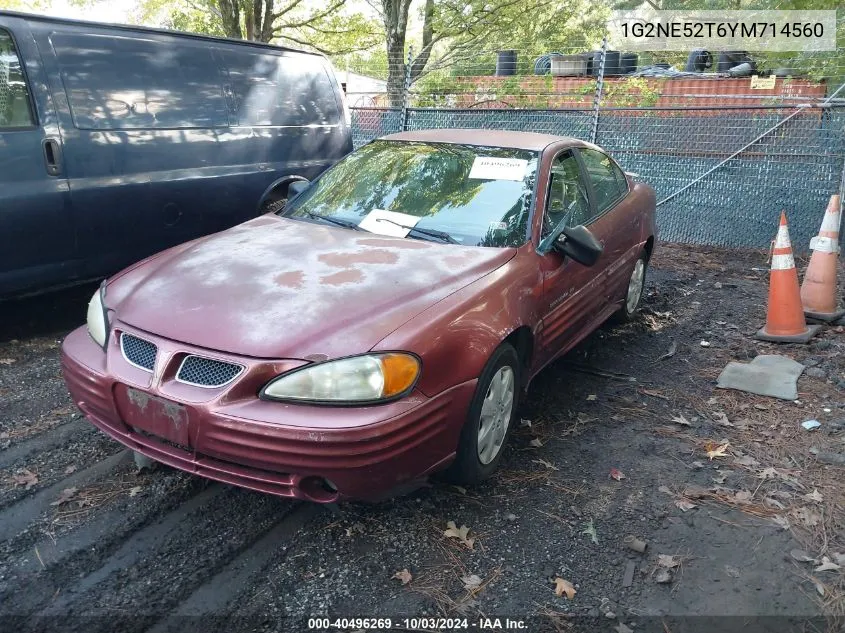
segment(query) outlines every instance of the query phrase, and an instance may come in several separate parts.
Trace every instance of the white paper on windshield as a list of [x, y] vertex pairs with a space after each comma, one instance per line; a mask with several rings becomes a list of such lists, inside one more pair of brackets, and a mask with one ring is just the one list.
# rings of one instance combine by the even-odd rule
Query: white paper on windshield
[[[368, 231], [378, 234], [395, 237], [406, 237], [414, 226], [420, 221], [420, 217], [407, 214], [379, 209], [373, 209], [359, 224], [358, 226]], [[403, 225], [407, 228], [397, 225]]]
[[523, 180], [525, 175], [528, 164], [528, 160], [524, 159], [502, 158], [478, 156], [474, 160], [468, 179], [503, 180], [508, 180], [519, 181]]

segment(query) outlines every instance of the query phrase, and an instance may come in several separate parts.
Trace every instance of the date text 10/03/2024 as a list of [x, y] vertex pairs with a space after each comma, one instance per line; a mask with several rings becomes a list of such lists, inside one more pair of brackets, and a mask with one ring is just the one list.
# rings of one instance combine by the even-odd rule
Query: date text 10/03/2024
[[477, 620], [471, 620], [467, 618], [451, 618], [415, 617], [413, 618], [309, 618], [307, 624], [309, 630], [323, 631], [362, 630], [390, 630], [395, 627], [407, 630], [426, 630], [449, 631], [478, 630], [527, 630], [527, 625], [524, 620], [511, 618], [481, 618]]

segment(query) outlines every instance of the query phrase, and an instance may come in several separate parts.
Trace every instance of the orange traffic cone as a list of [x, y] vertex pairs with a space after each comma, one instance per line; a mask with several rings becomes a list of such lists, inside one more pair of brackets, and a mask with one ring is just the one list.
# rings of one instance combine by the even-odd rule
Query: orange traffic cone
[[773, 250], [771, 266], [768, 306], [766, 325], [755, 334], [757, 339], [775, 342], [805, 343], [820, 329], [820, 325], [807, 326], [801, 303], [799, 283], [792, 250], [785, 213], [782, 212], [778, 231]]
[[833, 195], [826, 210], [819, 234], [811, 240], [810, 247], [813, 251], [801, 288], [801, 298], [805, 316], [814, 320], [833, 321], [845, 315], [845, 309], [837, 309], [837, 270], [839, 246], [840, 195]]

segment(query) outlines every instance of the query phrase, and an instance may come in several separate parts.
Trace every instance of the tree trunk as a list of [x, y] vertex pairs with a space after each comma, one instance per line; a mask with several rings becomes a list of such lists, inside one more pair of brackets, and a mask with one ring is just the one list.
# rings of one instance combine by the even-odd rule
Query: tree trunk
[[222, 20], [223, 30], [227, 37], [243, 39], [243, 34], [240, 22], [240, 11], [239, 0], [217, 0], [218, 7]]
[[383, 15], [386, 39], [386, 49], [388, 60], [388, 73], [387, 88], [390, 107], [401, 108], [403, 101], [406, 67], [405, 58], [405, 46], [410, 0], [382, 0]]

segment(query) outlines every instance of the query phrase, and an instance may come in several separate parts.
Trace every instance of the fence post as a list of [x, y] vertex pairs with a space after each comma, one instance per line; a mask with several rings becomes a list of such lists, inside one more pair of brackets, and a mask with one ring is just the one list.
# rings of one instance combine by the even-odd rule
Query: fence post
[[607, 46], [607, 37], [605, 36], [602, 41], [598, 73], [596, 79], [596, 89], [593, 107], [593, 119], [590, 142], [596, 143], [598, 131], [599, 111], [603, 90], [604, 75]]
[[408, 128], [408, 116], [409, 96], [411, 84], [411, 67], [413, 59], [413, 46], [409, 44], [407, 61], [405, 71], [405, 78], [403, 88], [401, 118], [400, 124], [401, 126], [401, 131], [406, 131]]

